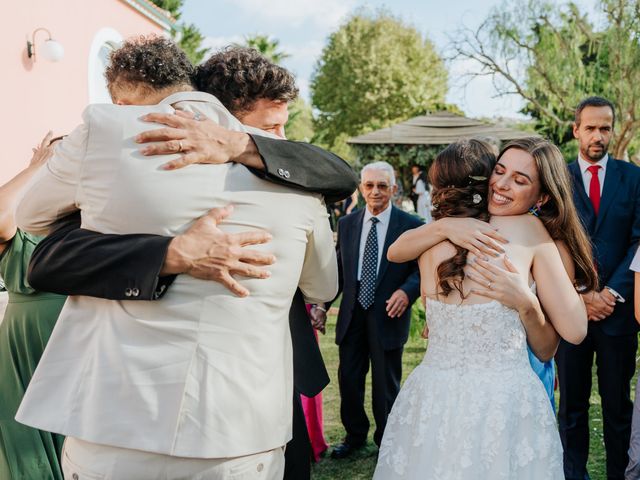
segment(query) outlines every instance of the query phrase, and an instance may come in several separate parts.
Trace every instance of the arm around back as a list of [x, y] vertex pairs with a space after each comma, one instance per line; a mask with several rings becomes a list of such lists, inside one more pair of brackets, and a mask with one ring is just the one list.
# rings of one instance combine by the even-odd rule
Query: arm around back
[[69, 295], [83, 295], [115, 300], [151, 300], [160, 298], [176, 276], [159, 277], [159, 273], [162, 267], [171, 237], [138, 234], [130, 235], [103, 234], [80, 228], [80, 216], [78, 211], [58, 222], [50, 234], [39, 243], [32, 255], [29, 267], [28, 280], [31, 286], [37, 290]]
[[356, 190], [358, 183], [357, 177], [347, 162], [336, 155], [311, 144], [271, 138], [259, 135], [251, 135], [265, 164], [265, 170], [264, 175], [273, 181], [323, 195], [327, 204], [347, 198]]

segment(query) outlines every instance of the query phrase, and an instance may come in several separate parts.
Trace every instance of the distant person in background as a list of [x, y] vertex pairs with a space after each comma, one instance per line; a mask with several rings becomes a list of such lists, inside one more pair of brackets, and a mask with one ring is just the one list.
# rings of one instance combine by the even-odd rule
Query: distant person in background
[[55, 324], [66, 297], [54, 294], [37, 292], [27, 284], [27, 269], [32, 252], [40, 239], [17, 229], [14, 212], [21, 190], [53, 153], [50, 133], [35, 150], [29, 166], [6, 184], [0, 187], [0, 273], [8, 291], [8, 302], [0, 328], [0, 478], [4, 480], [17, 479], [40, 480], [62, 480], [63, 476], [60, 461], [64, 437], [32, 428], [17, 422], [14, 417]]
[[[376, 445], [380, 445], [387, 418], [400, 387], [403, 349], [409, 333], [411, 306], [419, 295], [419, 278], [417, 262], [391, 263], [387, 261], [387, 249], [404, 232], [422, 225], [420, 219], [393, 206], [391, 201], [396, 181], [392, 166], [385, 162], [366, 164], [361, 173], [360, 190], [367, 205], [339, 221], [337, 245], [339, 275], [342, 298], [336, 326], [336, 342], [339, 346], [338, 378], [340, 390], [340, 415], [346, 434], [342, 443], [334, 447], [331, 456], [338, 459], [347, 457], [365, 445], [370, 425], [364, 406], [365, 398], [365, 381], [370, 364], [372, 375], [372, 408], [376, 426], [373, 438]], [[326, 313], [321, 310], [317, 315], [326, 321]], [[329, 303], [322, 308], [328, 309]]]
[[404, 199], [404, 190], [403, 183], [400, 176], [396, 170], [393, 171], [397, 180], [397, 189], [392, 198], [392, 201], [395, 206], [399, 208], [403, 208], [402, 204]]
[[614, 105], [608, 100], [600, 97], [591, 97], [582, 101], [576, 108], [573, 133], [578, 142], [579, 151], [578, 158], [568, 166], [572, 178], [574, 201], [581, 220], [593, 244], [594, 258], [599, 279], [599, 291], [592, 291], [582, 296], [587, 308], [589, 323], [587, 338], [577, 346], [561, 340], [556, 357], [560, 390], [560, 397], [558, 417], [560, 433], [564, 449], [564, 469], [567, 480], [588, 478], [587, 463], [589, 452], [589, 415], [594, 357], [597, 367], [596, 373], [602, 409], [607, 479], [622, 479], [629, 460], [627, 452], [630, 440], [633, 406], [631, 399], [631, 382], [636, 366], [636, 358], [638, 325], [633, 316], [633, 275], [629, 268], [640, 239], [640, 168], [628, 162], [614, 159], [606, 152], [612, 138], [615, 119]]
[[419, 165], [414, 165], [412, 168], [412, 194], [411, 198], [414, 203], [415, 212], [428, 223], [431, 221], [431, 200], [430, 196], [429, 185], [424, 172]]
[[414, 207], [414, 210], [417, 214], [418, 210], [418, 200], [420, 195], [420, 191], [426, 190], [425, 176], [424, 173], [419, 165], [413, 165], [411, 168], [412, 175], [411, 184], [412, 184], [411, 191], [409, 195]]
[[343, 216], [348, 215], [354, 211], [358, 206], [359, 196], [357, 188], [350, 196], [345, 199], [343, 204], [344, 208]]

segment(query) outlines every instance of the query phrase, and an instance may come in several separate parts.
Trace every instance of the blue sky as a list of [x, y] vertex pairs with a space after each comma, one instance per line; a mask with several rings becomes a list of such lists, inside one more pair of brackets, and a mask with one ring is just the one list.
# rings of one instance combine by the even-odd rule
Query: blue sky
[[[281, 49], [292, 55], [283, 62], [284, 66], [295, 73], [303, 96], [308, 99], [308, 85], [315, 64], [328, 37], [354, 9], [363, 7], [373, 9], [383, 7], [413, 26], [433, 41], [440, 54], [446, 54], [450, 36], [462, 26], [473, 28], [489, 15], [490, 10], [503, 4], [502, 0], [390, 0], [384, 1], [368, 0], [186, 0], [181, 20], [196, 24], [207, 38], [207, 45], [217, 49], [234, 42], [241, 42], [245, 36], [258, 33], [270, 35], [280, 41]], [[450, 74], [448, 102], [457, 104], [469, 116], [495, 117], [500, 116], [517, 117], [521, 103], [517, 97], [497, 97], [491, 79], [486, 77], [470, 80], [462, 75], [473, 69], [474, 65], [458, 61], [448, 64]], [[595, 0], [576, 0], [583, 12], [592, 11]]]

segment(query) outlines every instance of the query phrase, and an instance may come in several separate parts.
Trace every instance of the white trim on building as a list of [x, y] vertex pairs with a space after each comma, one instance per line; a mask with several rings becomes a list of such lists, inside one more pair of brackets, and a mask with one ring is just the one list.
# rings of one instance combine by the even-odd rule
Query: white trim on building
[[123, 39], [122, 35], [116, 30], [110, 27], [106, 27], [99, 30], [93, 38], [90, 50], [88, 62], [88, 83], [89, 103], [111, 103], [111, 99], [108, 90], [104, 73], [109, 60], [109, 53], [113, 50], [119, 47]]

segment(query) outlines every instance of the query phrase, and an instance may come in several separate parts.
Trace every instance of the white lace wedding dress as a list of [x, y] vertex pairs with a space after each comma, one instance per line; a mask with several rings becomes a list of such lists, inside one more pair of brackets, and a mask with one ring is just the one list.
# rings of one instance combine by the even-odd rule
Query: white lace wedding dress
[[562, 465], [562, 449], [555, 419], [542, 383], [531, 369], [527, 355], [526, 336], [517, 312], [495, 301], [489, 303], [468, 305], [451, 305], [428, 299], [426, 308], [429, 325], [429, 344], [424, 360], [411, 374], [400, 391], [387, 423], [373, 480], [402, 479], [419, 480], [547, 480], [564, 479]]

